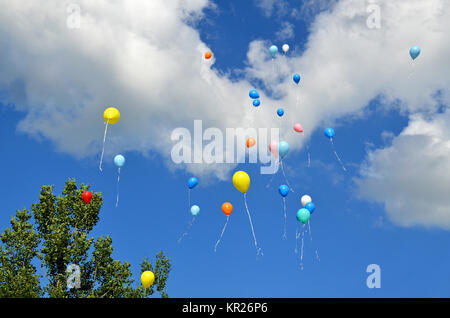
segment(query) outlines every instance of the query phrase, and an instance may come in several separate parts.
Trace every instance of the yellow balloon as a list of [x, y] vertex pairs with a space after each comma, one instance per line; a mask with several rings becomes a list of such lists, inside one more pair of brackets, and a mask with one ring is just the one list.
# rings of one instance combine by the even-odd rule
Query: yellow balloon
[[242, 171], [237, 171], [233, 176], [232, 181], [237, 190], [243, 193], [245, 193], [248, 191], [250, 184], [250, 178], [246, 172]]
[[155, 278], [154, 274], [150, 271], [146, 271], [142, 273], [141, 278], [141, 282], [144, 288], [147, 288], [151, 286], [154, 282]]
[[116, 124], [120, 119], [120, 113], [117, 108], [111, 107], [105, 110], [103, 115], [105, 122], [112, 125]]

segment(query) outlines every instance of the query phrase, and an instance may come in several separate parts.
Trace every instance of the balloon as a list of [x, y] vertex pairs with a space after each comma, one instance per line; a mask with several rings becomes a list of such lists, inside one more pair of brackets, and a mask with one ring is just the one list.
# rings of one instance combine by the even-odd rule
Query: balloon
[[154, 274], [150, 271], [146, 271], [142, 273], [141, 278], [141, 282], [144, 288], [147, 288], [151, 286], [154, 282], [155, 278]]
[[233, 207], [231, 203], [227, 202], [225, 202], [224, 204], [223, 202], [222, 209], [223, 213], [227, 215], [227, 216], [231, 214], [233, 210]]
[[195, 216], [200, 212], [200, 210], [199, 206], [195, 205], [194, 204], [191, 208], [191, 213], [194, 217]]
[[252, 147], [256, 144], [256, 140], [253, 138], [251, 137], [247, 139], [246, 144], [248, 148]]
[[282, 47], [283, 52], [286, 53], [289, 51], [289, 45], [288, 44], [284, 44]]
[[260, 104], [260, 100], [258, 99], [254, 99], [253, 102], [253, 106], [258, 107]]
[[198, 179], [195, 177], [191, 177], [188, 181], [188, 185], [189, 189], [191, 189], [195, 187], [198, 183]]
[[85, 191], [84, 193], [83, 191], [82, 198], [85, 204], [88, 204], [91, 200], [93, 196], [91, 192], [89, 191]]
[[212, 52], [211, 51], [207, 51], [205, 54], [205, 59], [210, 59], [212, 56]]
[[246, 172], [242, 171], [237, 171], [233, 176], [232, 181], [237, 190], [243, 193], [245, 193], [248, 191], [250, 184], [250, 178]]
[[302, 208], [300, 209], [299, 209], [296, 216], [298, 221], [304, 223], [308, 222], [310, 218], [310, 213], [306, 208]]
[[279, 190], [280, 195], [283, 195], [281, 196], [286, 197], [288, 195], [289, 191], [289, 187], [286, 185], [281, 185], [278, 190]]
[[118, 167], [120, 168], [121, 167], [125, 164], [125, 160], [124, 156], [123, 156], [119, 154], [114, 157], [114, 164]]
[[301, 198], [301, 203], [303, 207], [305, 207], [307, 203], [311, 202], [312, 200], [310, 196], [308, 195], [303, 195]]
[[284, 115], [284, 110], [281, 108], [280, 107], [277, 111], [278, 116], [281, 117]]
[[409, 52], [412, 59], [415, 60], [419, 55], [421, 51], [420, 47], [416, 46], [412, 46], [414, 47], [411, 47]]
[[305, 208], [311, 213], [313, 213], [315, 209], [315, 204], [312, 202], [308, 202], [307, 204], [306, 202]]
[[272, 141], [269, 145], [269, 151], [276, 157], [278, 157], [278, 142], [276, 141]]
[[293, 77], [293, 81], [297, 84], [299, 83], [301, 78], [299, 74], [294, 74]]
[[105, 109], [103, 116], [104, 120], [109, 124], [113, 125], [117, 123], [120, 119], [120, 113], [116, 108], [112, 107]]
[[271, 53], [272, 58], [274, 58], [278, 52], [278, 47], [274, 45], [272, 45], [269, 49], [270, 55]]
[[303, 132], [303, 128], [301, 124], [300, 123], [296, 123], [295, 125], [294, 123], [294, 129], [295, 131], [300, 133]]
[[335, 133], [333, 128], [326, 128], [324, 131], [325, 136], [331, 139], [332, 138], [334, 137]]
[[286, 156], [289, 151], [289, 144], [285, 141], [281, 141], [278, 146], [278, 151], [280, 155], [281, 160], [282, 159]]
[[254, 99], [258, 99], [260, 97], [259, 93], [255, 90], [251, 90], [249, 93], [250, 98]]

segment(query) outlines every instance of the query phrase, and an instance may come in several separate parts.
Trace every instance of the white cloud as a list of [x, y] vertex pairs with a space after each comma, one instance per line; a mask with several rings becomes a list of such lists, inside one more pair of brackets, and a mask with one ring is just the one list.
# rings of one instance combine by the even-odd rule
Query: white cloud
[[[269, 42], [257, 41], [250, 43], [244, 79], [231, 81], [227, 76], [211, 68], [215, 60], [204, 61], [203, 54], [209, 48], [201, 40], [193, 22], [202, 17], [202, 10], [210, 4], [207, 0], [140, 1], [79, 1], [82, 19], [80, 29], [67, 29], [67, 2], [53, 0], [38, 3], [32, 1], [1, 1], [0, 22], [0, 46], [2, 50], [0, 61], [0, 88], [8, 91], [16, 107], [28, 114], [18, 127], [23, 131], [52, 140], [60, 150], [79, 157], [99, 155], [103, 133], [102, 113], [105, 108], [114, 105], [121, 110], [122, 120], [109, 131], [110, 138], [106, 151], [115, 152], [137, 151], [158, 153], [169, 162], [171, 146], [170, 132], [178, 126], [192, 128], [194, 119], [203, 119], [204, 127], [278, 127], [279, 119], [274, 112], [281, 105], [286, 111], [282, 127], [292, 148], [298, 148], [315, 128], [331, 124], [341, 116], [358, 112], [375, 96], [383, 94], [387, 105], [396, 100], [401, 108], [407, 112], [432, 111], [438, 106], [433, 93], [441, 89], [443, 102], [449, 101], [450, 40], [446, 33], [450, 26], [450, 4], [444, 0], [380, 1], [382, 22], [382, 29], [369, 29], [366, 25], [366, 1], [342, 0], [331, 9], [319, 15], [311, 26], [309, 39], [302, 55], [279, 56], [274, 62], [268, 57]], [[256, 78], [262, 81], [268, 90], [258, 88], [262, 96], [260, 108], [253, 108], [247, 92], [252, 88], [248, 81]], [[208, 166], [187, 166], [188, 170], [202, 173], [215, 172], [218, 177], [224, 178], [229, 167], [212, 165]], [[408, 51], [412, 45], [422, 46], [422, 54], [416, 61], [413, 75], [409, 77], [411, 66]], [[303, 139], [292, 131], [293, 122], [301, 122], [305, 130]], [[299, 88], [292, 81], [292, 75], [295, 71], [303, 75]], [[299, 92], [300, 102], [296, 109], [296, 102]], [[268, 9], [272, 2], [264, 1]]]
[[450, 126], [450, 111], [440, 114], [435, 115], [430, 119], [426, 120], [423, 116], [415, 115], [411, 116], [409, 124], [400, 135], [394, 138], [391, 146], [369, 152], [366, 163], [361, 170], [361, 178], [357, 180], [359, 192], [362, 197], [380, 203], [384, 204], [388, 216], [391, 221], [402, 226], [411, 226], [420, 225], [428, 227], [438, 227], [450, 230]]
[[294, 26], [292, 23], [286, 21], [282, 23], [281, 27], [276, 33], [276, 35], [277, 39], [281, 41], [290, 39], [294, 38], [295, 35]]

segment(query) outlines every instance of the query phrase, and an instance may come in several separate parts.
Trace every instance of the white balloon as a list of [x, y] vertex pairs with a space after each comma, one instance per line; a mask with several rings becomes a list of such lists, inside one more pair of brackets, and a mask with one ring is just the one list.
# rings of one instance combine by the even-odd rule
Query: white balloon
[[289, 49], [289, 45], [288, 44], [285, 44], [282, 46], [282, 50], [285, 52], [283, 53], [287, 53]]
[[307, 203], [312, 202], [312, 200], [310, 196], [308, 195], [303, 195], [301, 198], [301, 203], [303, 207], [305, 207]]

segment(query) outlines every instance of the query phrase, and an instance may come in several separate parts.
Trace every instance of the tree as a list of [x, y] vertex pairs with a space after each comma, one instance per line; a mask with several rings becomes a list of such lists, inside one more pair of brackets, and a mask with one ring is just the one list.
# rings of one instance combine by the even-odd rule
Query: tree
[[[141, 263], [141, 271], [150, 270], [155, 274], [155, 283], [145, 290], [139, 281], [136, 287], [132, 286], [134, 282], [130, 268], [131, 264], [112, 259], [113, 250], [112, 241], [110, 236], [95, 238], [87, 237], [99, 220], [99, 214], [102, 204], [102, 193], [94, 193], [90, 204], [85, 204], [82, 200], [82, 194], [89, 187], [82, 184], [78, 190], [75, 180], [67, 180], [61, 196], [53, 195], [53, 186], [42, 186], [38, 202], [31, 207], [34, 219], [32, 224], [32, 215], [25, 209], [17, 211], [16, 216], [11, 219], [11, 228], [7, 228], [0, 236], [0, 297], [57, 297], [61, 298], [92, 297], [128, 297], [139, 298], [159, 295], [167, 298], [166, 283], [172, 264], [162, 251], [157, 254], [154, 268], [147, 257]], [[74, 272], [69, 270], [71, 263], [79, 270], [79, 288], [67, 288], [73, 278]], [[43, 274], [38, 274], [35, 264], [40, 267]]]

